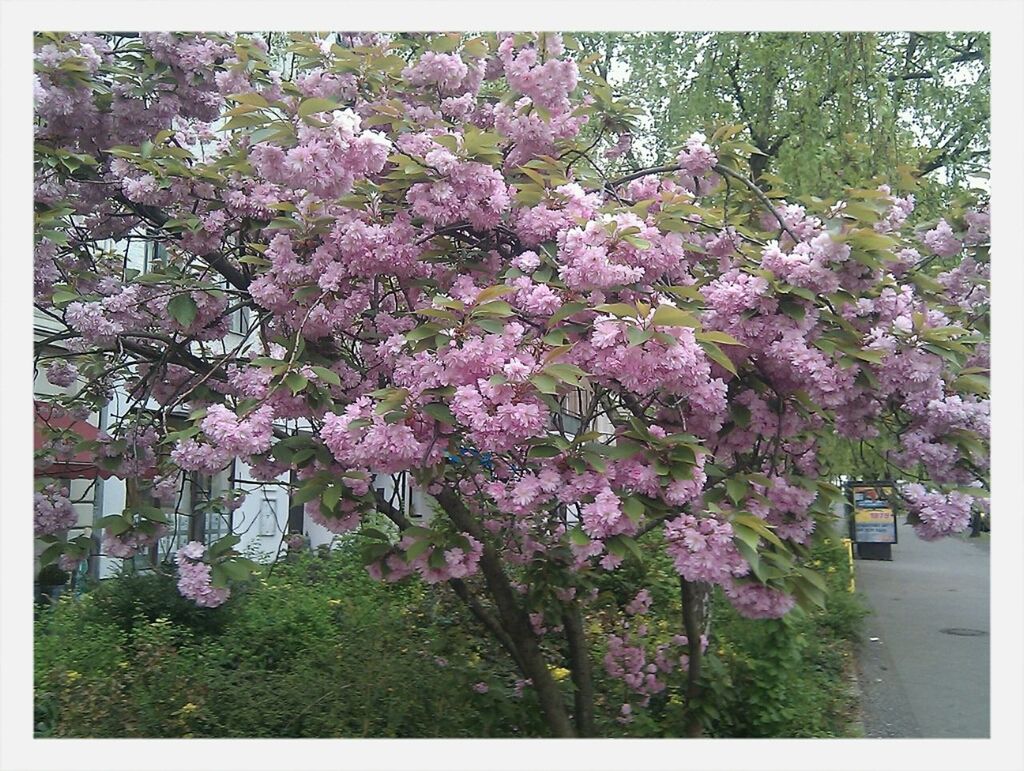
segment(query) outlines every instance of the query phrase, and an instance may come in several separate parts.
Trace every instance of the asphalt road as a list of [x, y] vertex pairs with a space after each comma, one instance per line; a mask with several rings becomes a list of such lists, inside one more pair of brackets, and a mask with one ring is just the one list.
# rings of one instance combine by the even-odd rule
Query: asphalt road
[[858, 657], [865, 737], [967, 738], [989, 736], [989, 585], [989, 541], [987, 535], [980, 538], [954, 537], [932, 542], [921, 541], [908, 525], [900, 524], [892, 561], [855, 560], [856, 589], [872, 612], [865, 622], [865, 634]]

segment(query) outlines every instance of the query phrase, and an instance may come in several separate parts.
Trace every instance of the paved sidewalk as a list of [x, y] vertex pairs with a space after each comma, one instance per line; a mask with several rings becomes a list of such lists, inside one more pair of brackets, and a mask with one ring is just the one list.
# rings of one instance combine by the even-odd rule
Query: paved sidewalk
[[857, 590], [872, 611], [865, 624], [865, 636], [858, 655], [866, 737], [989, 737], [989, 538], [953, 537], [929, 543], [917, 538], [910, 526], [901, 523], [891, 562], [862, 560], [855, 561]]

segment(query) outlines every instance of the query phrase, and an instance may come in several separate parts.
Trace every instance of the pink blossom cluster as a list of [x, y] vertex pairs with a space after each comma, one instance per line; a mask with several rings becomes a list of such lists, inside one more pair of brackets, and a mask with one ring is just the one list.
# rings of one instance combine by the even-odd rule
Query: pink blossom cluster
[[547, 426], [549, 415], [547, 407], [534, 395], [517, 393], [517, 389], [511, 385], [497, 385], [481, 378], [473, 385], [458, 386], [451, 402], [451, 411], [465, 428], [467, 437], [481, 451], [504, 452], [532, 438], [543, 434]]
[[959, 253], [963, 247], [963, 242], [956, 237], [947, 221], [943, 217], [935, 227], [927, 232], [922, 236], [922, 241], [927, 248], [940, 257], [949, 257]]
[[841, 263], [848, 259], [851, 251], [848, 245], [834, 243], [827, 234], [821, 234], [808, 241], [802, 241], [794, 246], [789, 254], [784, 253], [776, 241], [769, 242], [762, 254], [761, 266], [793, 285], [810, 289], [817, 293], [834, 293], [840, 286], [840, 276], [832, 269], [832, 263]]
[[270, 447], [272, 441], [274, 412], [272, 407], [265, 405], [258, 408], [244, 418], [240, 418], [225, 406], [218, 404], [213, 404], [208, 407], [207, 412], [200, 425], [204, 433], [214, 446], [230, 456], [245, 456], [256, 455], [266, 452]]
[[427, 50], [414, 65], [406, 68], [402, 71], [402, 76], [409, 84], [418, 88], [435, 87], [443, 94], [450, 95], [475, 92], [479, 86], [482, 73], [475, 66], [471, 68], [458, 53], [441, 53]]
[[556, 187], [542, 202], [532, 207], [521, 207], [514, 210], [515, 228], [518, 236], [525, 245], [535, 247], [545, 241], [554, 240], [560, 232], [574, 226], [579, 219], [589, 220], [594, 216], [601, 203], [600, 196], [596, 193], [587, 193], [578, 183], [568, 183]]
[[964, 243], [969, 246], [977, 245], [986, 243], [990, 237], [991, 220], [989, 206], [983, 208], [978, 210], [970, 210], [964, 213], [964, 219], [968, 228], [964, 238]]
[[[435, 584], [454, 578], [466, 578], [476, 573], [483, 550], [483, 544], [471, 536], [463, 535], [464, 545], [452, 545], [447, 548], [439, 546], [431, 546], [411, 560], [406, 557], [402, 550], [406, 551], [417, 542], [413, 536], [405, 534], [398, 544], [399, 551], [394, 551], [382, 560], [368, 565], [368, 570], [373, 577], [391, 582], [396, 582], [416, 573], [428, 584]], [[439, 551], [443, 555], [443, 564], [435, 566], [431, 564], [433, 555]]]
[[699, 177], [705, 176], [718, 162], [717, 156], [710, 146], [706, 143], [706, 136], [696, 131], [688, 137], [676, 159], [676, 163], [685, 171], [692, 176]]
[[964, 531], [970, 525], [971, 511], [973, 498], [965, 493], [954, 491], [946, 493], [936, 490], [930, 491], [918, 483], [910, 483], [901, 487], [900, 491], [907, 504], [909, 516], [917, 535], [925, 540], [932, 540]]
[[683, 514], [666, 522], [664, 533], [667, 553], [673, 560], [676, 569], [687, 581], [701, 581], [726, 585], [732, 576], [742, 576], [749, 572], [749, 567], [738, 551], [733, 541], [733, 529], [729, 522], [720, 521], [713, 517], [698, 517], [688, 514]]
[[78, 368], [73, 364], [66, 361], [55, 361], [46, 369], [46, 378], [48, 382], [54, 385], [65, 388], [69, 387], [74, 384], [78, 376]]
[[883, 233], [888, 233], [899, 230], [904, 224], [909, 216], [913, 212], [915, 204], [915, 197], [911, 194], [903, 198], [891, 194], [891, 188], [887, 185], [880, 185], [878, 191], [886, 195], [890, 207], [883, 219], [874, 225], [874, 230]]
[[[320, 436], [337, 461], [349, 467], [370, 469], [383, 473], [396, 473], [428, 462], [427, 457], [427, 447], [420, 442], [412, 428], [404, 423], [387, 423], [383, 416], [374, 414], [374, 405], [370, 397], [360, 397], [346, 408], [342, 416], [329, 412], [325, 415]], [[358, 420], [367, 421], [367, 425], [355, 428], [349, 425]]]
[[77, 524], [78, 516], [69, 497], [69, 492], [67, 488], [59, 488], [54, 484], [46, 486], [42, 491], [34, 492], [34, 530], [36, 537], [54, 535], [66, 531]]
[[349, 532], [358, 528], [362, 518], [362, 511], [355, 501], [343, 498], [337, 503], [337, 510], [334, 514], [325, 513], [320, 501], [316, 499], [307, 502], [304, 507], [304, 511], [311, 521], [323, 527], [333, 533], [338, 534]]
[[793, 596], [775, 588], [752, 581], [738, 581], [730, 580], [723, 585], [726, 596], [734, 608], [744, 617], [754, 619], [761, 619], [780, 618], [791, 610], [795, 604]]
[[513, 305], [520, 310], [527, 316], [534, 316], [549, 317], [562, 306], [562, 300], [558, 293], [546, 284], [535, 283], [526, 275], [513, 280], [511, 284], [516, 290], [512, 300]]
[[625, 609], [626, 613], [632, 616], [646, 614], [649, 610], [653, 600], [648, 589], [642, 589], [636, 595], [627, 605]]
[[607, 649], [603, 663], [607, 674], [611, 677], [622, 680], [626, 687], [642, 697], [642, 706], [646, 706], [651, 696], [666, 689], [666, 683], [658, 677], [659, 667], [654, 663], [648, 663], [644, 646], [629, 643], [627, 638], [612, 634], [608, 636]]
[[541, 62], [541, 52], [535, 43], [517, 47], [514, 36], [505, 37], [499, 45], [498, 56], [510, 87], [524, 96], [512, 104], [499, 104], [494, 109], [494, 125], [498, 132], [510, 139], [513, 145], [507, 159], [507, 166], [514, 167], [553, 150], [555, 141], [576, 136], [589, 117], [585, 115], [574, 115], [571, 109], [569, 96], [576, 87], [579, 73], [576, 63], [570, 59], [558, 59], [563, 49], [560, 36], [551, 34], [543, 40], [545, 61]]
[[517, 50], [514, 37], [507, 37], [499, 44], [498, 55], [502, 62], [507, 80], [511, 88], [529, 98], [536, 105], [554, 113], [565, 113], [569, 108], [568, 95], [576, 88], [579, 73], [575, 60], [555, 58], [563, 51], [560, 36], [550, 35], [546, 37], [545, 53], [550, 57], [541, 63], [541, 53], [536, 45], [530, 44]]
[[725, 408], [725, 384], [720, 378], [713, 378], [710, 362], [697, 341], [693, 330], [688, 327], [657, 327], [652, 324], [654, 311], [649, 318], [640, 322], [646, 329], [663, 333], [661, 339], [653, 337], [640, 344], [634, 344], [629, 335], [630, 327], [639, 326], [633, 320], [601, 315], [595, 319], [589, 340], [574, 351], [574, 357], [585, 370], [601, 380], [616, 382], [633, 393], [649, 394], [657, 391], [684, 397], [690, 410], [702, 413], [716, 423]]
[[181, 595], [195, 602], [197, 606], [213, 608], [224, 604], [230, 596], [231, 592], [230, 588], [218, 588], [211, 585], [212, 566], [204, 560], [206, 549], [205, 545], [193, 540], [179, 549], [174, 557], [178, 568], [178, 590]]
[[331, 98], [346, 102], [353, 100], [358, 92], [358, 80], [355, 74], [347, 72], [341, 73], [331, 72], [317, 67], [297, 75], [294, 82], [306, 98]]
[[153, 546], [161, 537], [167, 533], [167, 526], [159, 523], [143, 530], [137, 527], [133, 527], [121, 533], [115, 534], [110, 529], [105, 530], [102, 543], [102, 551], [107, 556], [125, 559], [131, 558]]
[[[816, 492], [791, 483], [784, 478], [776, 476], [771, 478], [771, 483], [765, 492], [769, 505], [764, 517], [774, 528], [778, 536], [801, 544], [806, 543], [815, 527], [814, 519], [809, 514], [809, 508], [817, 496]], [[753, 503], [750, 509], [756, 513], [761, 513], [754, 509]]]
[[66, 310], [65, 320], [69, 327], [80, 334], [85, 342], [92, 344], [100, 344], [108, 342], [123, 331], [123, 326], [105, 316], [103, 305], [99, 302], [76, 302], [69, 303]]
[[552, 153], [558, 140], [570, 139], [578, 135], [590, 117], [585, 114], [578, 114], [568, 111], [551, 113], [549, 118], [534, 108], [532, 101], [525, 97], [512, 104], [498, 104], [493, 108], [494, 127], [498, 133], [511, 140], [512, 146], [505, 163], [510, 167], [522, 165], [534, 159]]
[[444, 148], [437, 148], [426, 155], [426, 162], [440, 171], [443, 176], [438, 181], [417, 183], [409, 188], [406, 198], [414, 215], [422, 218], [436, 227], [443, 227], [465, 219], [475, 228], [485, 230], [495, 227], [501, 220], [510, 205], [511, 199], [509, 189], [499, 171], [488, 165], [476, 162], [462, 162]]
[[581, 518], [583, 530], [592, 538], [603, 540], [619, 534], [631, 535], [637, 531], [636, 524], [623, 512], [621, 500], [609, 487], [597, 493], [593, 502], [584, 505], [581, 509]]
[[372, 130], [360, 131], [361, 117], [350, 110], [334, 111], [327, 126], [322, 128], [301, 124], [298, 128], [298, 144], [288, 149], [268, 142], [259, 143], [250, 150], [249, 158], [259, 174], [266, 180], [283, 186], [307, 190], [317, 196], [328, 199], [337, 198], [349, 191], [356, 180], [381, 172], [391, 148], [391, 142], [382, 134]]

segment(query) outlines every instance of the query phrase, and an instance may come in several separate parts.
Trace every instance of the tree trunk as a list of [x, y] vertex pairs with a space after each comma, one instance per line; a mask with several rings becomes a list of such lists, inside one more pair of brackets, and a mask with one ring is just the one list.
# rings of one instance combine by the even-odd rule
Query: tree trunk
[[685, 735], [695, 738], [703, 735], [703, 727], [695, 708], [701, 696], [700, 680], [702, 659], [701, 636], [708, 632], [710, 617], [709, 609], [710, 585], [703, 582], [690, 582], [680, 577], [683, 625], [687, 637], [689, 661], [687, 675], [686, 696], [688, 716]]
[[550, 730], [554, 736], [563, 738], [576, 736], [562, 697], [561, 690], [550, 673], [525, 609], [519, 604], [516, 593], [504, 571], [499, 555], [489, 542], [482, 528], [455, 492], [446, 488], [434, 496], [458, 528], [481, 542], [483, 547], [480, 565], [489, 592], [494, 602], [501, 623], [519, 654], [520, 668], [524, 676], [531, 680]]
[[594, 714], [594, 695], [591, 662], [587, 646], [582, 613], [578, 602], [574, 598], [563, 611], [563, 622], [565, 627], [571, 665], [572, 679], [575, 686], [574, 703], [575, 720], [578, 736], [583, 737], [595, 737]]

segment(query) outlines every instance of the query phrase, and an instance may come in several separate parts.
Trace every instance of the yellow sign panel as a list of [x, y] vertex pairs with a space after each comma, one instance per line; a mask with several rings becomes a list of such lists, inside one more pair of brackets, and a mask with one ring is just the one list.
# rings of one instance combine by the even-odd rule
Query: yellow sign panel
[[887, 486], [863, 485], [851, 485], [853, 504], [854, 539], [859, 543], [896, 543], [896, 520], [889, 501], [892, 490]]

